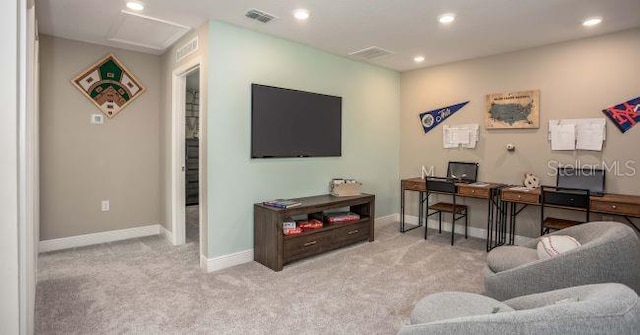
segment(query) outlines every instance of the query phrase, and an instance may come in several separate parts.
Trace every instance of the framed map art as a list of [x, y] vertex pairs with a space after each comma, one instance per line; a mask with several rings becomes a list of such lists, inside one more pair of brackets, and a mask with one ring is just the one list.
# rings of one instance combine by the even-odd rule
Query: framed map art
[[109, 54], [85, 70], [72, 80], [73, 85], [77, 87], [93, 104], [109, 118], [114, 117], [128, 105], [145, 91], [145, 87], [141, 85], [138, 79], [112, 54]]
[[487, 129], [535, 129], [539, 128], [540, 90], [525, 91], [508, 93], [487, 94], [486, 103], [487, 107], [485, 120]]

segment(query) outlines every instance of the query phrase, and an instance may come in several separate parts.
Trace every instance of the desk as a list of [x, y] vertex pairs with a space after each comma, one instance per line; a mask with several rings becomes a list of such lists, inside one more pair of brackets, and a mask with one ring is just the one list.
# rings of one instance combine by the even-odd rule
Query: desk
[[[621, 216], [625, 218], [636, 230], [640, 230], [630, 218], [633, 217], [637, 218], [640, 217], [640, 196], [621, 194], [612, 194], [608, 193], [600, 197], [590, 196], [590, 212], [595, 213]], [[509, 228], [510, 232], [509, 237], [509, 244], [513, 244], [515, 225], [517, 215], [525, 208], [529, 205], [540, 205], [540, 189], [530, 190], [522, 190], [518, 189], [504, 188], [501, 193], [501, 197], [502, 201], [509, 203]], [[522, 206], [518, 209], [517, 207], [518, 203]]]
[[[488, 203], [487, 234], [487, 251], [494, 247], [505, 243], [506, 229], [506, 221], [507, 213], [505, 204], [502, 203], [500, 196], [500, 190], [505, 186], [497, 183], [486, 183], [486, 185], [479, 186], [462, 183], [456, 183], [456, 196], [482, 199], [486, 199]], [[420, 177], [401, 179], [401, 198], [400, 231], [403, 233], [421, 227], [423, 224], [424, 203], [429, 200], [426, 196], [426, 187], [425, 180]], [[419, 212], [418, 223], [415, 227], [407, 228], [405, 221], [405, 191], [413, 191], [419, 193]]]
[[[515, 190], [506, 185], [497, 183], [489, 183], [485, 186], [474, 186], [462, 183], [457, 185], [457, 196], [483, 199], [487, 199], [488, 203], [487, 234], [487, 251], [504, 244], [514, 244], [516, 219], [519, 213], [526, 207], [530, 205], [540, 206], [540, 193], [538, 189], [525, 191], [521, 190]], [[425, 180], [419, 177], [401, 180], [401, 200], [400, 229], [403, 233], [423, 226], [424, 203], [427, 201]], [[640, 196], [621, 194], [606, 194], [600, 197], [591, 196], [590, 201], [591, 213], [621, 216], [625, 218], [636, 230], [640, 231], [639, 227], [630, 218], [640, 218]], [[419, 192], [419, 220], [416, 226], [408, 228], [405, 222], [405, 191]]]

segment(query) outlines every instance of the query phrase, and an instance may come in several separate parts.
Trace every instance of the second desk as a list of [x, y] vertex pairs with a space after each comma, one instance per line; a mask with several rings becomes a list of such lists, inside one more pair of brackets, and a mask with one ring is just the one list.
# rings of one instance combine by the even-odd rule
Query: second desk
[[[500, 194], [500, 190], [505, 186], [497, 183], [484, 183], [478, 184], [456, 183], [456, 196], [482, 199], [486, 199], [488, 207], [487, 224], [487, 250], [505, 243], [507, 216], [506, 206], [502, 201]], [[429, 200], [426, 196], [426, 188], [425, 179], [419, 177], [415, 177], [401, 180], [401, 199], [400, 230], [402, 233], [421, 227], [422, 228], [425, 208], [425, 202]], [[405, 218], [405, 195], [406, 191], [418, 192], [419, 196], [419, 205], [418, 224], [408, 229]]]

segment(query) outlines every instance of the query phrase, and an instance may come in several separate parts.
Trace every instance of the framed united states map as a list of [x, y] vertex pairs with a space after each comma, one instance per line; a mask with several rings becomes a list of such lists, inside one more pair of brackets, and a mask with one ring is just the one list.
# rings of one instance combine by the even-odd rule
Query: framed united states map
[[535, 129], [539, 128], [540, 98], [540, 91], [537, 90], [516, 92], [491, 94], [487, 95], [486, 102], [487, 107], [485, 120], [487, 129], [514, 129], [531, 128]]
[[133, 74], [112, 54], [109, 54], [85, 70], [72, 80], [73, 85], [75, 86], [109, 118], [112, 118], [124, 109], [129, 104], [144, 92], [145, 88]]

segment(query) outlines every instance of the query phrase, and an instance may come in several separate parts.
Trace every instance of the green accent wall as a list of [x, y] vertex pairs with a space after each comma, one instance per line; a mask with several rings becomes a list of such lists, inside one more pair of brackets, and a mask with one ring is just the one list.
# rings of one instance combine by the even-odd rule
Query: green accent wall
[[[306, 46], [211, 20], [209, 30], [208, 76], [209, 80], [208, 97], [208, 142], [209, 236], [208, 257], [213, 258], [253, 248], [253, 203], [269, 199], [307, 196], [328, 193], [329, 180], [336, 177], [355, 178], [362, 182], [364, 191], [376, 194], [376, 217], [383, 217], [398, 212], [400, 75], [394, 71], [353, 61]], [[342, 124], [342, 157], [324, 158], [250, 159], [251, 83], [253, 83], [339, 96], [343, 97]]]

